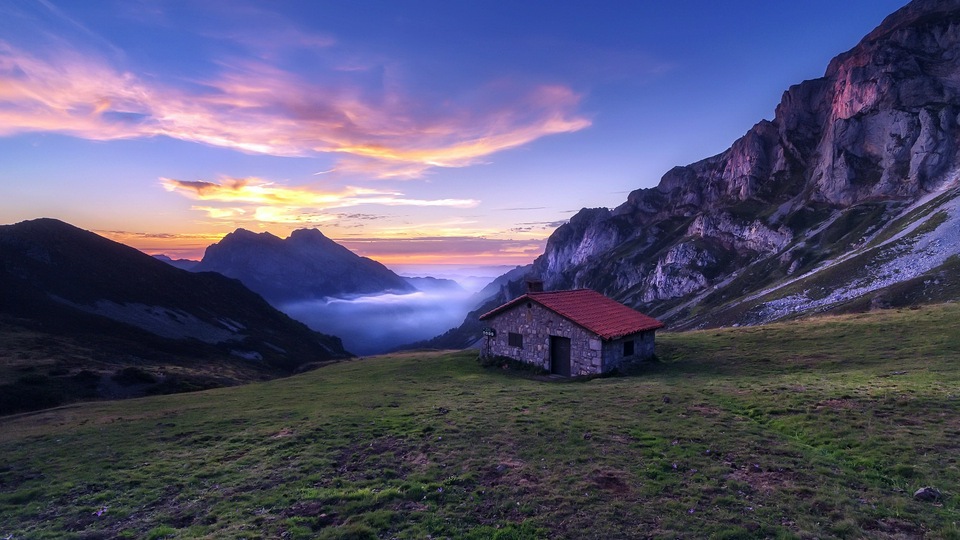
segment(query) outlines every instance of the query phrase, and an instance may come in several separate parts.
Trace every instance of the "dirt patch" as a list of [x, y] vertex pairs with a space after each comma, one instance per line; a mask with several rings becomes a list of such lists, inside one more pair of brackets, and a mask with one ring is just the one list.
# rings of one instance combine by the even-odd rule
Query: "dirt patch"
[[914, 523], [893, 517], [888, 517], [872, 522], [867, 523], [863, 525], [864, 530], [871, 532], [870, 536], [876, 538], [889, 538], [893, 539], [922, 538], [925, 536], [926, 532], [922, 527]]
[[285, 517], [293, 517], [297, 516], [308, 517], [313, 517], [325, 515], [324, 510], [324, 506], [319, 502], [313, 501], [298, 503], [284, 510], [281, 514]]
[[622, 445], [626, 445], [630, 443], [636, 439], [628, 435], [617, 434], [613, 434], [606, 437], [610, 442], [615, 443]]
[[480, 482], [485, 485], [495, 485], [503, 483], [510, 484], [528, 484], [532, 482], [520, 472], [525, 464], [523, 461], [514, 459], [505, 459], [489, 467], [481, 477]]
[[795, 487], [794, 476], [791, 472], [779, 470], [764, 470], [755, 464], [750, 466], [736, 470], [728, 475], [728, 479], [735, 480], [747, 484], [756, 492], [767, 494], [783, 489]]
[[399, 503], [392, 506], [393, 511], [411, 512], [409, 513], [418, 512], [424, 512], [429, 510], [428, 506], [419, 502], [413, 501], [404, 501]]
[[295, 435], [295, 433], [292, 429], [288, 428], [284, 428], [275, 434], [270, 437], [276, 439], [290, 437]]
[[822, 409], [843, 410], [856, 408], [857, 404], [853, 399], [827, 399], [819, 402], [815, 404], [815, 409]]
[[430, 464], [429, 458], [426, 453], [420, 452], [416, 452], [405, 455], [405, 460], [406, 462], [419, 468], [424, 468]]
[[723, 411], [719, 408], [705, 404], [698, 404], [687, 407], [687, 412], [693, 414], [697, 414], [703, 416], [712, 417], [720, 415]]
[[606, 491], [617, 494], [625, 494], [630, 492], [629, 485], [623, 479], [623, 474], [617, 471], [605, 470], [607, 471], [595, 471], [591, 477], [592, 482], [600, 489]]

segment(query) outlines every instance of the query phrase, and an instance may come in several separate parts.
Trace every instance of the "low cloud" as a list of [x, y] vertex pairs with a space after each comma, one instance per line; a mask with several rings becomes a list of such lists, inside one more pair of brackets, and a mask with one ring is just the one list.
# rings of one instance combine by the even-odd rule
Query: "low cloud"
[[342, 338], [345, 346], [350, 351], [360, 355], [383, 353], [395, 347], [434, 337], [460, 324], [465, 316], [474, 306], [476, 299], [467, 291], [456, 292], [446, 291], [439, 293], [418, 292], [404, 295], [388, 294], [347, 299], [335, 299], [292, 302], [279, 306], [280, 310], [303, 322], [315, 330], [336, 335]]

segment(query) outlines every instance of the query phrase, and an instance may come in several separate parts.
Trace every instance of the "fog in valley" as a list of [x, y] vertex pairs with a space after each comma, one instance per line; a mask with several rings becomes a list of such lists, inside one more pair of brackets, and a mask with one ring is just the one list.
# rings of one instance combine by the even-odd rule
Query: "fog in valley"
[[386, 352], [396, 347], [431, 338], [461, 324], [468, 312], [475, 308], [482, 299], [476, 295], [478, 290], [504, 272], [502, 267], [459, 269], [450, 268], [432, 269], [431, 275], [457, 281], [460, 286], [449, 282], [435, 286], [416, 285], [424, 290], [408, 294], [386, 294], [348, 298], [334, 298], [287, 303], [277, 306], [280, 310], [317, 331], [341, 337], [346, 350], [358, 355], [368, 355]]

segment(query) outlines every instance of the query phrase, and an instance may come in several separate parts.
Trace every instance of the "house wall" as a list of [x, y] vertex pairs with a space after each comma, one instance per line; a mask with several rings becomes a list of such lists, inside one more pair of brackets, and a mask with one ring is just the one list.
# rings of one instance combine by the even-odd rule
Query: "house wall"
[[[632, 334], [616, 340], [606, 341], [603, 344], [602, 352], [604, 371], [611, 370], [625, 362], [631, 362], [645, 360], [652, 358], [655, 353], [655, 330]], [[624, 343], [631, 340], [634, 341], [634, 355], [624, 357]]]
[[[482, 351], [486, 354], [508, 357], [541, 367], [549, 371], [551, 367], [550, 350], [550, 336], [566, 337], [571, 339], [571, 375], [585, 375], [605, 372], [602, 360], [603, 345], [600, 337], [534, 302], [526, 302], [518, 305], [483, 322], [496, 331], [496, 337], [489, 338], [489, 350], [481, 343]], [[508, 344], [508, 332], [520, 333], [523, 337], [523, 348], [513, 347]]]

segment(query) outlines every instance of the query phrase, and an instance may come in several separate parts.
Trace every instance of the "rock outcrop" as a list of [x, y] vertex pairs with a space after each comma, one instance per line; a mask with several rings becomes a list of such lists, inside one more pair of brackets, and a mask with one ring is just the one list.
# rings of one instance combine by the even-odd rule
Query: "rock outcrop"
[[960, 0], [916, 0], [890, 16], [854, 48], [831, 61], [823, 77], [790, 87], [784, 94], [772, 121], [761, 121], [723, 153], [667, 172], [655, 188], [635, 190], [616, 210], [584, 209], [553, 233], [533, 267], [549, 289], [589, 287], [646, 311], [675, 322], [691, 317], [689, 303], [709, 291], [734, 285], [738, 288], [724, 292], [731, 298], [769, 285], [779, 279], [816, 268], [826, 260], [863, 244], [867, 238], [901, 215], [900, 210], [956, 181], [960, 155]]

